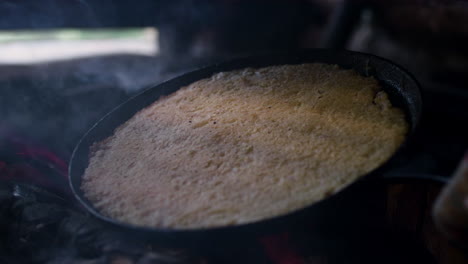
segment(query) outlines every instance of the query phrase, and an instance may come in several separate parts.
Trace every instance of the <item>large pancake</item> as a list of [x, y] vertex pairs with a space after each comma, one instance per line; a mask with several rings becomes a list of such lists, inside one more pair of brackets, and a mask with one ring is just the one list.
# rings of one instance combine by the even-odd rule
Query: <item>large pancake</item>
[[82, 185], [85, 195], [102, 214], [124, 222], [142, 226], [186, 229], [241, 224], [284, 214], [311, 204], [332, 194], [384, 163], [397, 149], [403, 141], [408, 129], [403, 111], [392, 106], [386, 94], [374, 78], [361, 76], [353, 70], [345, 70], [333, 65], [317, 64], [276, 66], [219, 73], [185, 87], [145, 108], [116, 130], [113, 136], [94, 145]]

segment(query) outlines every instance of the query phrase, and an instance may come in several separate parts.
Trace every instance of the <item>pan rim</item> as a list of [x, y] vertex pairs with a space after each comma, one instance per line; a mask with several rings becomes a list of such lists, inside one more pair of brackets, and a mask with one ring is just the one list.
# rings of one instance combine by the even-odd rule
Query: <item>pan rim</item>
[[[402, 67], [387, 59], [375, 55], [359, 52], [343, 50], [323, 49], [307, 49], [303, 50], [276, 52], [257, 53], [253, 56], [245, 56], [199, 68], [180, 75], [143, 90], [130, 98], [113, 109], [96, 122], [82, 137], [74, 149], [70, 159], [68, 174], [69, 176], [69, 184], [74, 196], [87, 211], [97, 218], [116, 227], [141, 233], [166, 234], [172, 234], [176, 235], [180, 234], [187, 235], [211, 232], [210, 233], [235, 232], [245, 229], [255, 229], [262, 225], [269, 223], [280, 223], [290, 217], [303, 215], [317, 207], [323, 206], [329, 201], [344, 191], [385, 171], [389, 165], [402, 150], [414, 134], [420, 118], [422, 102], [420, 85], [411, 73]], [[222, 71], [223, 67], [256, 59], [261, 61], [262, 58], [283, 56], [285, 59], [290, 58], [293, 60], [302, 61], [298, 63], [290, 63], [268, 64], [269, 65], [278, 65], [306, 63], [326, 63], [319, 59], [315, 60], [311, 60], [307, 58], [303, 59], [305, 55], [312, 57], [318, 54], [325, 56], [338, 53], [349, 57], [372, 60], [386, 65], [401, 74], [401, 77], [412, 82], [411, 86], [414, 88], [419, 101], [419, 106], [414, 116], [410, 122], [410, 129], [404, 141], [392, 155], [383, 163], [370, 172], [363, 175], [345, 186], [330, 196], [310, 204], [304, 207], [288, 212], [284, 214], [240, 224], [220, 226], [193, 228], [162, 228], [145, 226], [132, 224], [115, 219], [101, 214], [85, 196], [81, 188], [81, 179], [83, 175], [76, 175], [76, 161], [80, 151], [88, 138], [104, 121], [130, 102], [139, 98], [145, 94], [165, 86], [169, 86], [184, 77], [191, 76], [204, 71], [209, 72], [209, 76]], [[335, 62], [338, 66], [345, 68], [339, 62]], [[408, 115], [409, 109], [405, 109], [405, 114]], [[381, 82], [375, 75], [369, 74]], [[144, 109], [147, 105], [140, 107], [140, 110]], [[246, 68], [245, 66], [241, 66], [236, 69]], [[185, 85], [177, 87], [177, 90]], [[207, 77], [202, 77], [196, 80], [202, 79]], [[78, 184], [76, 178], [79, 178]]]

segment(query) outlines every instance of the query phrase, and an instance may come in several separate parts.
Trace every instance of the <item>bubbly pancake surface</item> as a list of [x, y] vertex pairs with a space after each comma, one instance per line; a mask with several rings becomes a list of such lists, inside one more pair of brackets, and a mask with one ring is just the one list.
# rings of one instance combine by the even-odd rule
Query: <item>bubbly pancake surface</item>
[[223, 72], [193, 83], [143, 109], [115, 131], [114, 135], [94, 145], [82, 184], [85, 195], [102, 214], [133, 225], [180, 229], [203, 228], [247, 223], [288, 213], [316, 202], [337, 191], [379, 166], [393, 154], [404, 140], [408, 127], [403, 110], [393, 107], [375, 79], [361, 76], [353, 70], [344, 70], [336, 65], [315, 64], [288, 65]]

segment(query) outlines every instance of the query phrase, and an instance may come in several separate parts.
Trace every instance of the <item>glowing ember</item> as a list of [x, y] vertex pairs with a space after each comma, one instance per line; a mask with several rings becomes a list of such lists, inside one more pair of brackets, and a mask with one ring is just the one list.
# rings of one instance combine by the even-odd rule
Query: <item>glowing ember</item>
[[289, 233], [280, 233], [282, 234], [268, 236], [260, 238], [260, 241], [265, 251], [266, 255], [270, 258], [273, 263], [278, 264], [305, 264], [306, 262], [303, 257], [300, 256], [293, 246], [290, 239]]
[[24, 182], [37, 185], [67, 195], [71, 193], [68, 187], [67, 164], [63, 160], [52, 152], [43, 147], [31, 144], [27, 140], [17, 137], [7, 135], [3, 135], [0, 139], [0, 180], [5, 181], [11, 181]]

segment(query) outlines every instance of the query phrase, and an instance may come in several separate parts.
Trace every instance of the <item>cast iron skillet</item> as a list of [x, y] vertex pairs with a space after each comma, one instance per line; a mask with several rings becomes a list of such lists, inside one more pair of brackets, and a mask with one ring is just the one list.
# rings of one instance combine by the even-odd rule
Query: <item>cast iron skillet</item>
[[83, 173], [88, 164], [88, 157], [90, 146], [94, 143], [102, 140], [113, 134], [113, 131], [140, 110], [157, 100], [160, 96], [167, 95], [174, 92], [180, 88], [200, 79], [209, 77], [215, 73], [248, 67], [260, 67], [274, 65], [314, 62], [336, 64], [344, 68], [353, 69], [366, 76], [373, 76], [379, 80], [384, 89], [388, 93], [393, 104], [404, 109], [410, 126], [408, 137], [413, 134], [420, 118], [422, 103], [418, 83], [408, 72], [388, 60], [372, 55], [355, 52], [319, 49], [259, 55], [234, 60], [200, 69], [183, 75], [146, 90], [119, 106], [104, 117], [88, 131], [78, 144], [73, 153], [69, 168], [70, 184], [76, 198], [91, 214], [113, 227], [124, 232], [129, 232], [132, 236], [151, 240], [169, 245], [179, 245], [185, 247], [233, 242], [246, 237], [275, 232], [292, 227], [296, 228], [305, 222], [309, 227], [313, 225], [318, 234], [326, 231], [337, 232], [356, 229], [355, 227], [369, 224], [365, 219], [373, 219], [369, 214], [367, 199], [364, 194], [371, 192], [375, 192], [377, 188], [372, 184], [379, 175], [391, 166], [391, 161], [398, 152], [385, 164], [332, 196], [305, 208], [288, 214], [247, 224], [216, 228], [183, 230], [140, 227], [120, 222], [99, 213], [85, 196], [80, 188]]

